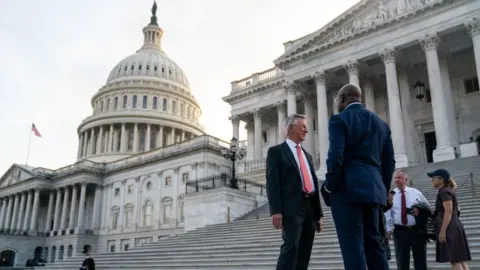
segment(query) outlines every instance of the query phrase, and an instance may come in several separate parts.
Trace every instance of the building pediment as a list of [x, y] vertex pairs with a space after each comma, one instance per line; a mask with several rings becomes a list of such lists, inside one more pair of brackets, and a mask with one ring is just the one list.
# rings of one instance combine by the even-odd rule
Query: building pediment
[[5, 173], [0, 179], [0, 189], [4, 188], [23, 181], [31, 178], [35, 175], [32, 173], [33, 167], [31, 167], [23, 165], [13, 164]]
[[285, 67], [285, 65], [298, 59], [329, 48], [350, 40], [392, 25], [411, 18], [415, 18], [421, 14], [423, 14], [430, 10], [435, 9], [448, 3], [459, 2], [456, 0], [361, 0], [360, 2], [317, 31], [294, 42], [293, 45], [284, 54], [274, 61], [280, 68]]

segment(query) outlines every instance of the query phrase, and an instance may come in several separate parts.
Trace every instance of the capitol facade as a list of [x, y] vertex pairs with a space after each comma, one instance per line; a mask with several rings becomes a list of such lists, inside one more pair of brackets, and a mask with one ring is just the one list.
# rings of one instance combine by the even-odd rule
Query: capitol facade
[[0, 251], [10, 264], [24, 265], [26, 260], [33, 257], [34, 249], [40, 246], [43, 250], [43, 257], [50, 263], [79, 255], [84, 245], [91, 245], [94, 252], [116, 252], [153, 242], [163, 237], [184, 232], [184, 220], [183, 199], [188, 181], [230, 174], [232, 164], [223, 157], [222, 152], [230, 144], [206, 134], [199, 122], [201, 108], [191, 92], [187, 76], [177, 64], [167, 56], [161, 45], [163, 30], [158, 26], [155, 5], [150, 22], [143, 30], [143, 45], [136, 53], [127, 57], [114, 66], [105, 83], [90, 101], [94, 112], [78, 126], [79, 143], [76, 163], [56, 170], [15, 164], [0, 178]]
[[362, 87], [365, 107], [376, 113], [391, 126], [397, 167], [408, 167], [478, 155], [480, 140], [480, 94], [478, 80], [480, 73], [480, 2], [476, 0], [362, 0], [319, 30], [298, 39], [284, 43], [284, 54], [274, 60], [275, 67], [232, 82], [230, 94], [222, 99], [232, 105], [231, 117], [234, 136], [238, 136], [240, 121], [246, 123], [247, 139], [242, 145], [247, 148], [247, 158], [239, 166], [239, 171], [243, 176], [259, 180], [264, 178], [266, 152], [269, 147], [284, 140], [283, 122], [286, 116], [295, 113], [306, 114], [309, 131], [303, 146], [316, 157], [316, 167], [319, 178], [324, 178], [328, 148], [328, 118], [337, 112], [333, 101], [340, 87], [350, 82]]

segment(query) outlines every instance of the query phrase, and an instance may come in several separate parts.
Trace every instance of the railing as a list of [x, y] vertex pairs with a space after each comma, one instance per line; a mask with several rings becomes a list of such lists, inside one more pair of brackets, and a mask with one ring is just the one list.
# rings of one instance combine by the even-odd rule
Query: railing
[[257, 160], [253, 160], [242, 162], [239, 163], [239, 168], [243, 167], [243, 172], [240, 168], [239, 170], [239, 173], [245, 173], [253, 171], [261, 170], [266, 168], [266, 158], [262, 158], [264, 159]]
[[222, 174], [213, 176], [187, 182], [186, 187], [185, 194], [203, 192], [218, 188], [227, 187], [232, 188], [238, 185], [238, 189], [263, 196], [265, 193], [265, 189], [264, 185], [242, 178], [235, 178], [232, 182], [232, 178], [226, 174]]
[[279, 69], [275, 67], [253, 74], [250, 76], [246, 78], [236, 81], [232, 82], [232, 92], [236, 91], [237, 90], [245, 88], [249, 86], [254, 85], [260, 82], [268, 80], [272, 78], [283, 76], [283, 72]]

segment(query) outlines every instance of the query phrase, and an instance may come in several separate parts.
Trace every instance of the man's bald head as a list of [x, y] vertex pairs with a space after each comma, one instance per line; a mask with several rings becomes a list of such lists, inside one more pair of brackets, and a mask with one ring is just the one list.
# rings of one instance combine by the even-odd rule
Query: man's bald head
[[336, 102], [338, 107], [338, 111], [340, 112], [344, 110], [349, 104], [356, 102], [361, 102], [362, 100], [362, 92], [360, 88], [360, 87], [355, 84], [346, 84], [341, 88], [337, 94], [336, 98]]

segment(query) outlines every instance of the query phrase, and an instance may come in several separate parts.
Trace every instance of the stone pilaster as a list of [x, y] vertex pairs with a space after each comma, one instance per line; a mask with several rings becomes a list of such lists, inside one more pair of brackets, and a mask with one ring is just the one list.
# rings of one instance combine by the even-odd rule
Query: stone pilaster
[[388, 101], [390, 117], [390, 123], [391, 133], [395, 154], [396, 166], [397, 168], [408, 167], [408, 158], [406, 154], [404, 135], [404, 129], [401, 105], [400, 100], [398, 81], [396, 65], [396, 52], [394, 48], [387, 48], [380, 53], [380, 54], [385, 66], [387, 86]]

